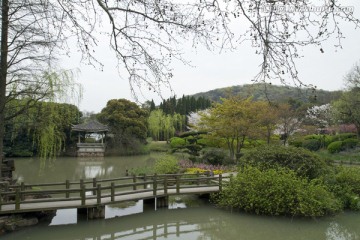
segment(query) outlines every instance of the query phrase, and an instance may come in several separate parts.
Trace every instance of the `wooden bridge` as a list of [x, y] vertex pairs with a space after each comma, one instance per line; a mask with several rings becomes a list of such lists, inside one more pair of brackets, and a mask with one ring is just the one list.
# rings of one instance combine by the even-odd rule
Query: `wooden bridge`
[[212, 176], [209, 173], [205, 175], [195, 174], [173, 174], [124, 177], [111, 179], [101, 179], [81, 180], [74, 182], [67, 181], [58, 183], [26, 184], [23, 182], [19, 185], [9, 185], [5, 182], [0, 193], [0, 215], [5, 214], [48, 211], [60, 209], [77, 208], [79, 212], [86, 212], [89, 218], [105, 218], [105, 205], [122, 202], [142, 200], [147, 201], [154, 202], [156, 207], [164, 207], [168, 205], [168, 196], [172, 195], [191, 194], [206, 194], [222, 191], [223, 179], [222, 175]]

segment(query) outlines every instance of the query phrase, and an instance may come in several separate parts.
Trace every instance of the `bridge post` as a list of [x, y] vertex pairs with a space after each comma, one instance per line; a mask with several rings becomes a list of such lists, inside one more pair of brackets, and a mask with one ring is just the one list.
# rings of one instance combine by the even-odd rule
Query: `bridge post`
[[180, 178], [177, 174], [176, 179], [176, 193], [180, 193]]
[[84, 206], [85, 204], [85, 195], [86, 197], [85, 190], [85, 186], [83, 182], [83, 179], [80, 180], [80, 185], [81, 191], [80, 189], [81, 204], [82, 205]]
[[219, 190], [221, 193], [222, 189], [222, 174], [219, 174]]
[[111, 200], [112, 202], [115, 201], [115, 183], [113, 182], [111, 182]]
[[[23, 182], [21, 182], [21, 187], [20, 185], [21, 192], [24, 191], [25, 191], [25, 183]], [[25, 196], [24, 195], [20, 193], [21, 198], [20, 196], [21, 201], [25, 200]]]
[[100, 204], [101, 202], [101, 184], [97, 184], [97, 188], [96, 192], [97, 198], [97, 203]]
[[168, 190], [167, 187], [168, 189], [168, 183], [167, 176], [165, 176], [164, 179], [164, 185], [163, 183], [164, 187], [164, 194], [167, 194]]
[[210, 175], [210, 171], [207, 171], [206, 173], [206, 177], [207, 179], [206, 184], [209, 185], [210, 183], [210, 178], [209, 180]]
[[136, 176], [137, 175], [133, 174], [133, 181], [134, 185], [133, 186], [133, 190], [136, 190], [137, 188], [136, 184], [135, 186], [136, 182]]
[[18, 188], [16, 188], [15, 203], [15, 210], [19, 210], [20, 208], [20, 200], [21, 202], [20, 195], [20, 189]]
[[105, 218], [105, 206], [103, 205], [98, 205], [98, 206], [90, 208], [87, 209], [87, 215], [88, 219], [101, 219]]
[[197, 171], [196, 174], [197, 181], [197, 185], [200, 185], [200, 180], [199, 171]]
[[[95, 178], [93, 178], [93, 188], [94, 188], [98, 187], [97, 186], [97, 179]], [[93, 195], [96, 195], [96, 190], [94, 189], [93, 191]]]
[[153, 179], [153, 195], [156, 196], [157, 194], [157, 175], [155, 172]]
[[168, 196], [164, 196], [166, 197], [160, 197], [156, 199], [156, 208], [161, 208], [168, 207], [168, 204], [169, 200]]
[[144, 189], [147, 189], [147, 182], [146, 184], [147, 180], [147, 177], [145, 173], [143, 180], [144, 178]]
[[65, 184], [66, 188], [66, 196], [64, 197], [69, 198], [70, 196], [70, 192], [69, 191], [70, 187], [70, 183], [69, 180], [66, 180]]

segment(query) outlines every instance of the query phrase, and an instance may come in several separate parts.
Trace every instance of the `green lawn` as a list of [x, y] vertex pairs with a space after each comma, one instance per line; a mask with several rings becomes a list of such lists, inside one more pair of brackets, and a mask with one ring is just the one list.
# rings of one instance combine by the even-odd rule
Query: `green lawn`
[[148, 139], [148, 143], [146, 147], [147, 147], [149, 151], [154, 152], [168, 152], [170, 149], [170, 144], [165, 141], [153, 141]]

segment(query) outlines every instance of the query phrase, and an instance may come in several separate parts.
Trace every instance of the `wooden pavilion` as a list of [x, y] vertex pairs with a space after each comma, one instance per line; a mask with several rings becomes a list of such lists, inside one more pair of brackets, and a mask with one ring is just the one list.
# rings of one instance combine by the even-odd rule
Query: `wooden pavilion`
[[100, 157], [104, 156], [106, 147], [106, 143], [104, 143], [105, 136], [108, 131], [108, 126], [102, 124], [95, 120], [90, 121], [85, 123], [72, 126], [72, 131], [75, 131], [79, 133], [78, 136], [77, 150], [76, 155], [79, 157]]

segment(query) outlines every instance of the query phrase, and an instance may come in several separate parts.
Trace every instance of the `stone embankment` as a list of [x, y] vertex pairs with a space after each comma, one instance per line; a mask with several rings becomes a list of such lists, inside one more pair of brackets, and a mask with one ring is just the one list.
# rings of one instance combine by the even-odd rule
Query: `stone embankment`
[[16, 214], [5, 216], [0, 216], [0, 234], [3, 234], [15, 231], [25, 227], [32, 226], [37, 224], [42, 221], [49, 221], [50, 223], [51, 219], [55, 216], [56, 211], [49, 211], [45, 212], [37, 212], [29, 214]]

